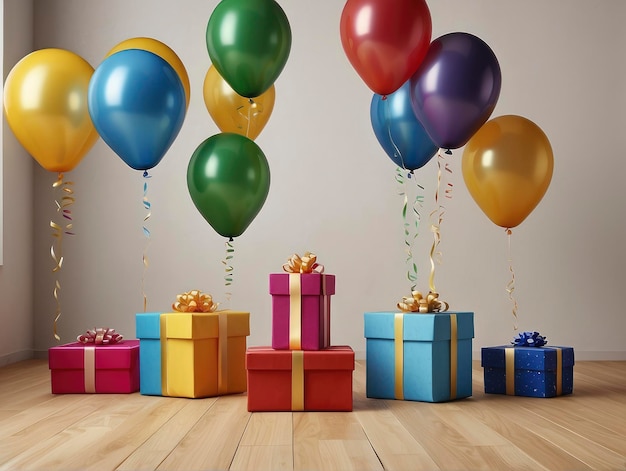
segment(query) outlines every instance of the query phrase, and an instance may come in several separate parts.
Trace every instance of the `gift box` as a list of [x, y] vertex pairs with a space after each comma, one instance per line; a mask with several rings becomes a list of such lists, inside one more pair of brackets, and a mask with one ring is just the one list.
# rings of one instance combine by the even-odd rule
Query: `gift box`
[[110, 345], [97, 345], [78, 342], [52, 347], [48, 351], [49, 366], [51, 373], [51, 393], [56, 394], [79, 393], [132, 393], [139, 390], [139, 340], [123, 340], [118, 343]]
[[272, 348], [290, 350], [320, 350], [330, 346], [330, 296], [335, 293], [335, 275], [312, 273], [280, 273], [269, 275], [269, 291], [272, 296]]
[[354, 352], [349, 346], [333, 346], [323, 350], [313, 351], [291, 350], [276, 350], [269, 347], [249, 347], [246, 354], [246, 364], [248, 383], [248, 411], [351, 411], [353, 406], [352, 387], [352, 379], [354, 368]]
[[227, 310], [208, 313], [186, 312], [160, 313], [137, 313], [136, 318], [136, 329], [140, 344], [140, 394], [197, 398], [245, 392], [247, 384], [245, 366], [246, 338], [249, 334], [249, 313]]
[[573, 393], [573, 378], [574, 350], [570, 347], [547, 346], [535, 347], [504, 345], [503, 346], [485, 347], [481, 348], [481, 364], [483, 368], [485, 393], [496, 394], [502, 394], [531, 397], [553, 397]]
[[473, 312], [418, 313], [394, 312], [373, 312], [364, 314], [364, 322], [366, 342], [366, 396], [370, 398], [393, 399], [432, 402], [441, 402], [472, 396], [472, 339], [474, 335]]
[[140, 393], [144, 395], [162, 395], [161, 377], [162, 363], [162, 355], [160, 334], [161, 330], [160, 323], [160, 313], [154, 312], [149, 313], [140, 313], [136, 314], [136, 334], [140, 343]]

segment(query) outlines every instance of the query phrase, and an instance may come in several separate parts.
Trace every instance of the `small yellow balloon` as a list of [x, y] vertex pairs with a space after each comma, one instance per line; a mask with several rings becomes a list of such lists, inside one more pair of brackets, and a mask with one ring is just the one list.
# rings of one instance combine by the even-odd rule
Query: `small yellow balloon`
[[118, 44], [108, 52], [105, 58], [117, 52], [130, 49], [137, 49], [147, 51], [157, 55], [167, 62], [174, 69], [182, 83], [185, 92], [186, 102], [186, 109], [188, 108], [190, 100], [190, 82], [188, 74], [182, 61], [176, 53], [168, 46], [159, 40], [147, 37], [138, 37], [125, 40]]
[[514, 115], [505, 115], [493, 119], [484, 124], [470, 139], [464, 149], [462, 160], [462, 171], [465, 183], [471, 195], [481, 209], [496, 225], [506, 228], [516, 227], [534, 210], [545, 194], [552, 178], [554, 164], [552, 147], [545, 133], [533, 122], [523, 117]]
[[243, 135], [253, 140], [260, 134], [270, 118], [275, 103], [275, 89], [274, 84], [261, 95], [252, 99], [244, 97], [236, 93], [222, 77], [212, 64], [206, 74], [203, 87], [203, 92], [206, 108], [214, 121], [222, 132], [230, 132]]
[[46, 170], [56, 172], [67, 172], [75, 167], [96, 142], [99, 136], [90, 118], [88, 107], [88, 86], [94, 71], [93, 67], [81, 57], [67, 50], [50, 48], [35, 51], [24, 57], [12, 68], [7, 77], [4, 89], [4, 109], [8, 124], [20, 143], [36, 160]]

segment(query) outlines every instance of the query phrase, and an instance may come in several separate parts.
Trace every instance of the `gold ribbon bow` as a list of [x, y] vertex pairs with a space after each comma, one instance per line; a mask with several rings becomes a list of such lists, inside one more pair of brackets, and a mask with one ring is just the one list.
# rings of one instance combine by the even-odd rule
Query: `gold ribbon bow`
[[438, 300], [438, 293], [430, 291], [425, 297], [418, 291], [413, 291], [411, 297], [403, 297], [401, 302], [397, 304], [397, 308], [404, 312], [417, 312], [421, 313], [438, 312], [442, 312], [447, 311], [449, 307], [448, 303]]
[[301, 273], [305, 274], [314, 273], [323, 273], [324, 269], [324, 266], [316, 262], [316, 255], [308, 251], [301, 257], [297, 254], [292, 255], [287, 264], [283, 264], [283, 270], [288, 273]]
[[177, 301], [171, 305], [174, 311], [181, 312], [195, 312], [208, 313], [216, 311], [216, 310], [220, 303], [214, 303], [211, 295], [203, 293], [198, 290], [194, 290], [177, 295]]
[[77, 336], [77, 341], [84, 344], [105, 345], [110, 345], [118, 343], [123, 340], [123, 336], [115, 331], [115, 329], [101, 328], [97, 328], [93, 330], [89, 330], [84, 334]]

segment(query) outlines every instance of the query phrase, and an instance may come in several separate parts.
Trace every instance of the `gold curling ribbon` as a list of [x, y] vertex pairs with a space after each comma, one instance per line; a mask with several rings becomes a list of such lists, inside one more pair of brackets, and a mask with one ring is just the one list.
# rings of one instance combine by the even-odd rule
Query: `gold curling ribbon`
[[562, 395], [562, 377], [563, 373], [562, 364], [562, 349], [559, 347], [551, 347], [556, 349], [556, 356], [557, 360], [556, 371], [556, 396]]
[[506, 391], [506, 395], [515, 395], [515, 351], [514, 347], [506, 347], [505, 350], [505, 369]]
[[403, 390], [403, 363], [404, 365], [403, 350], [404, 345], [403, 336], [403, 323], [404, 313], [396, 313], [394, 317], [394, 340], [395, 362], [395, 369], [394, 395], [395, 399], [402, 400], [404, 399]]
[[[429, 287], [431, 292], [436, 292], [435, 285], [435, 261], [441, 265], [441, 252], [437, 250], [441, 240], [440, 228], [445, 211], [439, 200], [440, 200], [442, 175], [442, 161], [444, 161], [443, 168], [447, 173], [452, 173], [449, 163], [445, 162], [445, 158], [439, 149], [437, 156], [437, 164], [438, 168], [437, 179], [437, 185], [435, 195], [435, 202], [436, 208], [430, 213], [431, 223], [431, 231], [433, 234], [433, 242], [429, 256], [430, 256], [431, 270], [429, 278]], [[451, 199], [453, 184], [447, 181], [444, 193], [446, 198]]]
[[288, 273], [301, 273], [305, 274], [310, 273], [323, 273], [324, 269], [323, 265], [317, 263], [317, 255], [307, 251], [301, 258], [298, 254], [293, 254], [286, 264], [283, 264], [283, 270]]
[[[69, 222], [63, 226], [51, 220], [49, 225], [52, 229], [52, 235], [58, 242], [58, 249], [55, 253], [54, 244], [50, 247], [50, 253], [55, 265], [51, 272], [55, 273], [61, 270], [64, 258], [63, 253], [63, 235], [75, 235], [72, 231], [73, 226], [70, 206], [75, 202], [74, 192], [71, 187], [74, 183], [71, 181], [64, 181], [64, 176], [62, 172], [58, 172], [57, 179], [52, 186], [54, 189], [61, 188], [62, 196], [60, 199], [55, 199], [55, 203], [57, 207], [57, 212], [61, 213], [63, 218], [67, 219]], [[60, 339], [57, 330], [57, 325], [61, 315], [61, 305], [59, 297], [59, 293], [61, 289], [61, 284], [57, 278], [53, 291], [53, 294], [56, 304], [55, 316], [53, 322], [53, 333], [54, 337], [58, 342]]]
[[300, 350], [295, 350], [291, 352], [292, 354], [292, 396], [291, 411], [304, 411], [304, 352]]
[[[246, 108], [246, 105], [239, 106], [236, 110], [240, 116], [242, 116], [247, 122], [246, 131], [245, 136], [250, 138], [250, 134], [252, 122], [254, 117], [255, 126], [256, 128], [256, 120], [257, 116], [263, 112], [263, 106], [257, 103], [251, 98], [248, 100], [247, 113], [242, 113], [241, 110]], [[242, 126], [239, 125], [238, 128], [242, 130]]]
[[289, 289], [290, 303], [289, 326], [289, 346], [290, 350], [301, 350], [301, 279], [299, 273], [289, 273]]
[[86, 346], [84, 349], [84, 383], [85, 393], [96, 393], [95, 382], [95, 346]]
[[420, 291], [413, 291], [411, 297], [403, 297], [401, 301], [397, 305], [398, 309], [404, 312], [416, 312], [423, 313], [442, 312], [447, 311], [449, 307], [448, 303], [442, 301], [438, 299], [439, 294], [431, 291], [424, 297]]
[[172, 304], [172, 309], [178, 312], [197, 312], [208, 313], [216, 311], [220, 303], [214, 303], [211, 295], [202, 292], [198, 290], [190, 290], [192, 291], [185, 292], [176, 296], [177, 300], [176, 302]]
[[515, 289], [515, 274], [513, 269], [513, 265], [511, 251], [511, 236], [512, 232], [510, 228], [507, 228], [506, 231], [508, 243], [508, 255], [509, 271], [511, 275], [511, 279], [506, 286], [506, 290], [512, 303], [512, 312], [514, 328], [514, 332], [518, 330], [518, 324], [517, 326], [518, 317], [517, 313], [518, 309], [518, 304], [513, 294]]
[[218, 394], [222, 395], [228, 393], [228, 320], [226, 312], [218, 312], [218, 323], [219, 321], [218, 330]]
[[457, 395], [457, 368], [458, 346], [458, 327], [456, 314], [450, 314], [450, 399], [455, 399]]

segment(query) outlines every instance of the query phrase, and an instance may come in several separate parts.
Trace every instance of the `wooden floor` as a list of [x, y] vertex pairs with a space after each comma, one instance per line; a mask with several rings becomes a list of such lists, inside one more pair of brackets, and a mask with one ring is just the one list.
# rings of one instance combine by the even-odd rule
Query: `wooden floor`
[[574, 394], [557, 398], [539, 399], [483, 394], [482, 371], [478, 363], [474, 363], [474, 394], [472, 398], [442, 404], [366, 399], [364, 395], [365, 375], [363, 362], [358, 362], [354, 377], [354, 413], [247, 413], [246, 395], [201, 399], [186, 399], [129, 395], [51, 395], [47, 362], [32, 360], [0, 368], [0, 469], [5, 470], [209, 470], [473, 470], [626, 470], [626, 362], [580, 362], [575, 365]]

